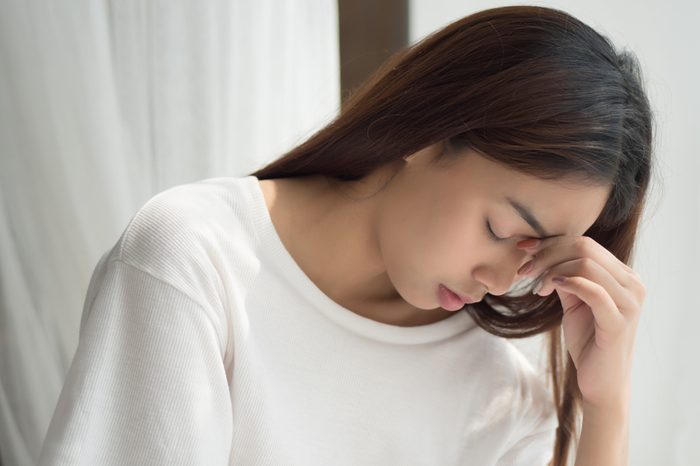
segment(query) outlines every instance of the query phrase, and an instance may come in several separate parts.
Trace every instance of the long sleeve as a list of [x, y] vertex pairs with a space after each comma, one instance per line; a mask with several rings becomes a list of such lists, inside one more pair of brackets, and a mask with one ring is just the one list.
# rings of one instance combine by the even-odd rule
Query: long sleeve
[[82, 317], [78, 344], [44, 442], [39, 462], [40, 466], [67, 465], [228, 465], [232, 435], [232, 416], [230, 394], [219, 336], [215, 327], [216, 317], [206, 306], [171, 284], [118, 258], [109, 258], [105, 254], [96, 268], [88, 290]]

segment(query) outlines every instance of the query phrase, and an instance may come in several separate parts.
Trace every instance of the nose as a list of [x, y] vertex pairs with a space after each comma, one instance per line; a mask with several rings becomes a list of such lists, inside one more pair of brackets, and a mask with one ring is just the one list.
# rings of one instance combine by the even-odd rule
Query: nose
[[533, 258], [534, 256], [524, 253], [519, 253], [508, 257], [504, 257], [494, 262], [493, 265], [478, 267], [474, 270], [474, 278], [482, 283], [489, 294], [500, 296], [506, 294], [521, 277], [517, 273], [521, 266]]
[[497, 279], [499, 280], [492, 281], [491, 284], [487, 285], [488, 293], [492, 295], [500, 296], [508, 292], [513, 284], [513, 280], [511, 279], [506, 280], [502, 279]]

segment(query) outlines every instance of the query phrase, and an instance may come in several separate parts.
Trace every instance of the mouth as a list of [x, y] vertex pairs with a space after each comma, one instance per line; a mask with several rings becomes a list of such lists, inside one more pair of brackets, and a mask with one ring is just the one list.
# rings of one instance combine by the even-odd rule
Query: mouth
[[468, 295], [463, 294], [456, 292], [442, 284], [439, 285], [447, 291], [447, 292], [451, 294], [454, 299], [460, 301], [462, 305], [467, 304], [471, 304], [479, 301], [478, 300]]

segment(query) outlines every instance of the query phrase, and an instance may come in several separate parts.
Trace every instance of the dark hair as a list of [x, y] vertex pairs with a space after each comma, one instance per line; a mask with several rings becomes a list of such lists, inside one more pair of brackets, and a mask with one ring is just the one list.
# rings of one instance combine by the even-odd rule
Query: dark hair
[[[629, 51], [618, 52], [608, 38], [561, 10], [534, 6], [507, 6], [480, 11], [458, 20], [394, 54], [349, 96], [339, 115], [304, 142], [251, 175], [263, 179], [321, 174], [342, 181], [361, 179], [380, 167], [435, 143], [447, 143], [445, 156], [458, 156], [460, 150], [471, 149], [490, 159], [544, 179], [573, 179], [612, 186], [611, 194], [600, 216], [586, 233], [628, 266], [645, 201], [651, 170], [652, 140], [652, 116], [637, 57]], [[581, 399], [572, 359], [564, 349], [560, 327], [563, 311], [556, 292], [544, 297], [527, 293], [517, 296], [508, 293], [500, 296], [486, 295], [482, 301], [464, 307], [482, 328], [498, 337], [521, 338], [548, 331], [549, 361], [553, 396], [559, 419], [552, 465], [566, 465], [572, 439], [578, 442], [577, 425]]]

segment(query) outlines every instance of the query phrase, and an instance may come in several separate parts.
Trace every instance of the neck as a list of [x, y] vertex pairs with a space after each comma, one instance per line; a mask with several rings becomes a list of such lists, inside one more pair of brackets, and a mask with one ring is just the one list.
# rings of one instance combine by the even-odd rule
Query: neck
[[336, 302], [358, 314], [380, 322], [403, 326], [423, 325], [443, 319], [454, 314], [439, 307], [433, 310], [423, 310], [410, 305], [397, 292], [387, 274], [383, 262], [376, 229], [378, 217], [383, 207], [382, 190], [392, 173], [384, 169], [358, 181], [350, 182], [332, 181], [323, 176], [318, 176], [275, 179], [275, 200], [271, 209], [271, 216], [278, 218], [275, 225], [287, 249], [299, 265], [320, 290]]

